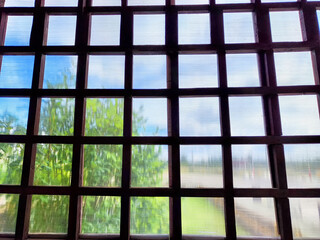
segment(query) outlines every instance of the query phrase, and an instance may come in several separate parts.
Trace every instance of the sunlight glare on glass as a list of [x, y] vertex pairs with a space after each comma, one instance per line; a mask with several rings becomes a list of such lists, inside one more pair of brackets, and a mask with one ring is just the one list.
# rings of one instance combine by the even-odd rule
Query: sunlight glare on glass
[[66, 6], [71, 7], [76, 7], [78, 4], [78, 0], [45, 0], [45, 6], [47, 7], [51, 6], [53, 7], [57, 6], [68, 7]]
[[4, 7], [34, 7], [35, 0], [4, 0]]
[[56, 16], [51, 15], [49, 18], [48, 34], [47, 45], [74, 45], [75, 43], [76, 20], [76, 16]]

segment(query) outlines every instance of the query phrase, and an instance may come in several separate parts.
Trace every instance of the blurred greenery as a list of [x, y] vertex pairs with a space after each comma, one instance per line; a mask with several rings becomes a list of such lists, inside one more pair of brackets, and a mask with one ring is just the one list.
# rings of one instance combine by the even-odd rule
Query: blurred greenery
[[[121, 187], [122, 159], [122, 145], [84, 145], [84, 165], [83, 182], [84, 186]], [[37, 144], [35, 168], [34, 185], [45, 186], [69, 186], [71, 181], [72, 157], [72, 145], [64, 144]], [[86, 100], [85, 136], [121, 136], [123, 131], [123, 113], [124, 103], [122, 99], [100, 98], [94, 98]], [[67, 233], [69, 197], [63, 196], [34, 195], [32, 198], [30, 224], [29, 231], [33, 233]], [[120, 199], [116, 197], [101, 196], [95, 197], [83, 196], [82, 233], [120, 233]], [[74, 115], [74, 99], [68, 98], [43, 98], [41, 104], [39, 135], [61, 135], [66, 136], [73, 135]], [[160, 158], [162, 148], [149, 145], [133, 146], [132, 155], [132, 167], [133, 171], [132, 186], [158, 186], [162, 180], [162, 176], [166, 165]], [[14, 144], [0, 143], [0, 184], [20, 184], [24, 148], [24, 144]], [[136, 212], [135, 216], [139, 223], [132, 226], [131, 230], [135, 233], [141, 232], [140, 228], [143, 226], [143, 232], [151, 234], [164, 232], [168, 233], [169, 226], [164, 227], [158, 224], [159, 217], [161, 222], [168, 222], [168, 216], [160, 213], [169, 211], [165, 206], [156, 202], [151, 198], [131, 198], [131, 204], [153, 208], [152, 214], [156, 213], [157, 221], [145, 217], [145, 213]], [[0, 224], [0, 232], [13, 232], [14, 229], [17, 207], [15, 206], [17, 199], [6, 193], [5, 197], [6, 216], [1, 212], [2, 204], [0, 204], [0, 217], [5, 217], [10, 226]], [[2, 134], [25, 134], [26, 130], [19, 125], [17, 118], [6, 111], [0, 118], [0, 129]], [[143, 109], [139, 109], [142, 111], [133, 113], [133, 135], [137, 135], [137, 129], [143, 127], [147, 120], [141, 117]], [[51, 88], [68, 88], [69, 80], [66, 76], [62, 82], [55, 85], [46, 84]], [[143, 167], [139, 166], [143, 163]]]

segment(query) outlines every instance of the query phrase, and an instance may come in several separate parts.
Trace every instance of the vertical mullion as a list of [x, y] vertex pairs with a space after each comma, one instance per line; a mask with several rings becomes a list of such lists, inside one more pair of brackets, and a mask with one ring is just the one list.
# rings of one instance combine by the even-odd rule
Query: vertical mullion
[[[27, 131], [27, 141], [25, 145], [25, 149], [23, 163], [21, 183], [21, 186], [26, 189], [33, 184], [34, 166], [36, 147], [32, 141], [32, 137], [38, 134], [38, 129], [40, 110], [40, 101], [35, 94], [40, 85], [41, 77], [43, 74], [43, 65], [42, 63], [43, 59], [41, 51], [42, 42], [43, 42], [45, 16], [41, 9], [42, 0], [36, 0], [33, 19], [33, 23], [30, 40], [30, 45], [35, 51], [35, 57], [33, 73], [32, 90], [30, 98]], [[30, 217], [32, 196], [31, 196], [24, 193], [20, 195], [18, 209], [16, 228], [16, 239], [22, 240], [27, 239], [28, 235]]]
[[[228, 94], [220, 94], [220, 111], [221, 133], [222, 137], [227, 139], [222, 145], [223, 169], [223, 177], [225, 194], [224, 203], [226, 234], [227, 239], [236, 239], [235, 212], [234, 202], [233, 183], [232, 158], [231, 145], [228, 140], [231, 137], [230, 128], [229, 103]], [[216, 10], [212, 7], [211, 16], [211, 28], [212, 44], [217, 45], [218, 49], [218, 61], [219, 83], [219, 87], [223, 89], [227, 89], [226, 53], [224, 47], [224, 35], [223, 14], [223, 10]]]
[[87, 60], [87, 54], [85, 50], [88, 43], [89, 16], [86, 10], [86, 0], [79, 0], [78, 5], [76, 36], [75, 45], [79, 52], [78, 57], [77, 75], [76, 86], [77, 94], [75, 100], [74, 132], [75, 140], [73, 144], [72, 170], [71, 183], [71, 190], [69, 202], [68, 235], [68, 239], [76, 240], [79, 238], [80, 226], [81, 225], [80, 221], [82, 197], [77, 195], [82, 179], [83, 153], [81, 142], [78, 141], [83, 134], [84, 130], [84, 121], [85, 101], [84, 96], [78, 93], [86, 87], [86, 74], [88, 61]]
[[[271, 176], [273, 187], [284, 190], [287, 189], [286, 170], [283, 145], [281, 144], [268, 145], [268, 152], [270, 164]], [[263, 100], [265, 125], [267, 135], [276, 136], [281, 136], [282, 134], [280, 114], [279, 102], [278, 95], [272, 93], [271, 95], [263, 96]], [[292, 230], [290, 213], [289, 208], [289, 201], [287, 196], [275, 199], [276, 213], [278, 224], [279, 233], [282, 239], [288, 240], [292, 239]], [[273, 49], [265, 52], [263, 51], [259, 53], [259, 60], [261, 83], [263, 87], [277, 87], [276, 81], [275, 66]], [[268, 45], [272, 44], [271, 30], [270, 25], [269, 11], [260, 4], [257, 5], [256, 18], [257, 22], [256, 26], [256, 30], [258, 34], [258, 38], [260, 43]]]
[[171, 146], [169, 146], [169, 185], [173, 190], [174, 193], [169, 202], [170, 230], [170, 239], [176, 239], [178, 240], [182, 238], [181, 215], [181, 198], [180, 191], [181, 187], [180, 176], [180, 149], [178, 138], [179, 140], [179, 96], [176, 94], [178, 89], [178, 54], [177, 50], [178, 46], [178, 13], [175, 8], [175, 1], [167, 1], [166, 22], [166, 28], [165, 26], [166, 35], [167, 61], [167, 88], [170, 89], [172, 93], [168, 99], [168, 133], [174, 140]]
[[124, 240], [128, 240], [130, 237], [130, 196], [129, 192], [131, 177], [131, 148], [132, 148], [130, 139], [132, 135], [132, 82], [133, 56], [132, 52], [133, 38], [133, 13], [130, 8], [127, 7], [127, 0], [122, 0], [121, 28], [120, 37], [120, 46], [125, 49], [125, 86], [124, 107], [123, 132], [123, 136], [128, 140], [124, 143], [123, 147], [122, 162], [122, 187], [121, 204], [120, 235], [120, 239]]

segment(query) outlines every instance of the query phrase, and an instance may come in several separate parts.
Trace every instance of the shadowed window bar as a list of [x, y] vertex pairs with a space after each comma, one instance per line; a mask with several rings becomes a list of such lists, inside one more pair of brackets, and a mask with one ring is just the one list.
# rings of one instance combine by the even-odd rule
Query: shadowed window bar
[[[266, 235], [271, 239], [316, 238], [320, 236], [309, 235], [295, 227], [304, 221], [295, 217], [297, 211], [308, 213], [300, 204], [311, 205], [320, 198], [319, 184], [300, 186], [295, 180], [295, 175], [288, 164], [295, 155], [304, 156], [307, 147], [320, 146], [319, 93], [320, 45], [317, 12], [320, 7], [320, 2], [303, 0], [299, 1], [206, 1], [139, 1], [128, 0], [110, 1], [86, 0], [70, 1], [66, 4], [48, 0], [22, 1], [0, 2], [0, 44], [1, 60], [0, 97], [1, 108], [14, 105], [17, 100], [28, 113], [21, 113], [26, 128], [26, 132], [14, 132], [1, 129], [0, 143], [22, 147], [21, 179], [13, 183], [3, 181], [0, 185], [0, 196], [13, 196], [16, 210], [16, 223], [12, 231], [0, 233], [0, 239], [203, 239], [258, 239], [264, 230], [258, 228], [258, 234], [245, 232], [245, 226], [237, 224], [245, 218], [258, 218], [274, 212], [274, 235]], [[146, 145], [167, 146], [167, 182], [159, 186], [146, 186], [142, 182], [132, 183], [137, 170], [130, 168], [134, 163], [133, 152]], [[119, 164], [121, 177], [108, 185], [100, 185], [87, 179], [87, 164], [86, 150], [93, 146], [115, 147], [122, 160]], [[82, 230], [86, 207], [84, 200], [89, 201], [107, 195], [106, 201], [114, 201], [118, 203], [119, 232], [104, 234], [91, 234]], [[37, 154], [50, 145], [68, 149], [70, 182], [43, 186], [37, 178]], [[197, 210], [187, 215], [186, 205], [195, 199], [202, 201], [216, 201], [222, 212], [223, 232], [205, 235], [184, 233], [184, 226]], [[212, 145], [216, 156], [221, 159], [221, 169], [217, 176], [208, 180], [206, 186], [191, 185], [185, 175], [182, 156], [198, 151], [208, 151]], [[165, 234], [146, 234], [132, 230], [140, 209], [132, 203], [143, 198], [167, 202], [168, 229]], [[116, 113], [124, 121], [118, 133], [104, 133], [102, 128], [96, 134], [89, 130], [90, 108], [96, 99], [122, 103], [123, 109]], [[44, 212], [53, 204], [65, 203], [63, 228], [65, 233], [38, 233], [32, 202], [44, 196], [48, 197], [48, 206], [43, 206]], [[258, 154], [265, 151], [264, 160], [269, 167], [265, 173], [268, 182], [240, 182], [237, 167], [246, 156], [245, 145]], [[44, 129], [45, 104], [67, 104], [72, 116], [70, 129], [57, 133], [54, 128]], [[148, 112], [148, 104], [161, 104], [157, 118], [161, 119], [163, 126], [154, 135], [147, 132], [143, 135], [132, 118], [141, 103]], [[50, 63], [55, 66], [65, 56], [73, 57], [72, 81], [63, 87], [44, 82]], [[117, 71], [116, 79], [109, 79], [105, 72], [103, 85], [98, 85], [94, 77], [99, 56], [104, 59], [107, 71]], [[149, 85], [139, 86], [141, 66], [156, 61], [155, 65], [150, 67], [150, 72], [161, 76]], [[22, 75], [30, 79], [21, 86], [11, 82], [10, 74], [14, 71], [22, 71]], [[316, 172], [309, 166], [309, 177], [319, 178], [320, 171]], [[5, 209], [5, 197], [0, 197], [0, 217]], [[248, 83], [238, 82], [232, 71], [237, 72], [239, 79], [249, 78]], [[12, 57], [20, 61], [20, 68], [12, 65]], [[253, 207], [263, 201], [268, 210]], [[201, 118], [204, 128], [196, 125], [196, 117]], [[16, 35], [22, 40], [16, 43], [9, 40]], [[243, 212], [243, 206], [249, 203], [251, 211]], [[250, 177], [257, 173], [250, 164]], [[30, 27], [15, 27], [29, 21]], [[29, 71], [22, 68], [34, 69], [32, 76], [26, 76]], [[191, 113], [193, 104], [200, 109]], [[319, 208], [319, 204], [310, 210], [316, 212]], [[299, 67], [308, 69], [299, 73]], [[211, 106], [215, 112], [206, 112]], [[254, 68], [247, 71], [248, 64]], [[296, 62], [286, 60], [297, 58]], [[206, 113], [213, 116], [206, 119]]]

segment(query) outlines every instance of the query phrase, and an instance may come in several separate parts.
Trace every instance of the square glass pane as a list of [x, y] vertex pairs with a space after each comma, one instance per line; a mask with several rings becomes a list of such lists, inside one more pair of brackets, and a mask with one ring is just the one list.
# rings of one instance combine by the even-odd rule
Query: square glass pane
[[15, 194], [0, 194], [1, 211], [0, 226], [0, 233], [15, 233], [16, 227], [17, 214], [18, 210], [19, 195]]
[[284, 135], [320, 135], [320, 129], [319, 108], [316, 95], [297, 95], [295, 96], [280, 96], [279, 98], [282, 129]]
[[121, 6], [121, 0], [92, 0], [92, 6]]
[[56, 6], [60, 6], [65, 7], [63, 6], [73, 7], [78, 6], [78, 0], [45, 0], [45, 5], [43, 6], [54, 6], [52, 7]]
[[134, 98], [133, 101], [132, 127], [132, 136], [167, 136], [168, 132], [167, 127], [167, 98]]
[[33, 75], [34, 60], [34, 56], [30, 56], [8, 55], [3, 55], [2, 58], [2, 62], [0, 76], [0, 88], [31, 88], [32, 81]]
[[133, 41], [134, 45], [164, 45], [165, 43], [165, 15], [163, 14], [145, 14], [137, 15], [138, 14], [134, 15], [134, 26]]
[[29, 98], [18, 98], [12, 97], [14, 98], [4, 97], [6, 98], [0, 97], [0, 106], [2, 106], [0, 109], [0, 134], [19, 135], [25, 135], [26, 133], [28, 117], [29, 109]]
[[75, 16], [56, 16], [50, 15], [49, 18], [48, 32], [47, 45], [74, 45], [75, 43], [76, 21], [77, 17]]
[[220, 145], [180, 145], [180, 159], [181, 181], [181, 188], [223, 188], [222, 163], [222, 151]]
[[253, 25], [253, 14], [250, 12], [239, 12], [235, 13], [224, 13], [223, 15], [224, 25], [224, 29], [225, 43], [254, 43], [255, 41], [255, 37]]
[[182, 234], [187, 235], [196, 235], [219, 236], [226, 236], [225, 229], [224, 206], [224, 202], [222, 198], [215, 198], [193, 197], [181, 197], [182, 230]]
[[91, 18], [91, 30], [90, 45], [119, 45], [120, 43], [120, 15], [92, 15]]
[[165, 0], [128, 0], [128, 5], [131, 6], [136, 6], [143, 5], [147, 6], [158, 5], [165, 5]]
[[275, 42], [285, 42], [290, 41], [294, 42], [298, 41], [302, 41], [302, 34], [300, 20], [298, 11], [284, 11], [278, 12], [274, 11], [276, 12], [270, 12], [270, 20], [272, 37], [272, 41]]
[[253, 53], [246, 53], [242, 54], [226, 54], [227, 72], [227, 79], [229, 87], [256, 87], [260, 86], [260, 82], [259, 75], [257, 59], [257, 54]]
[[33, 16], [12, 16], [8, 15], [7, 25], [5, 39], [4, 45], [7, 46], [28, 46], [30, 43], [30, 38], [33, 19]]
[[68, 227], [69, 198], [69, 196], [55, 195], [32, 195], [31, 210], [29, 230], [29, 233], [67, 233]]
[[35, 0], [4, 0], [4, 7], [34, 7]]
[[[22, 168], [24, 153], [24, 144], [10, 143], [0, 143], [0, 184], [11, 185], [20, 185], [21, 180]], [[1, 223], [0, 225], [0, 230], [1, 228]]]
[[45, 58], [44, 76], [43, 83], [43, 88], [54, 89], [74, 89], [76, 86], [77, 63], [78, 57], [76, 56], [54, 55], [46, 55]]
[[125, 61], [125, 56], [119, 55], [90, 55], [89, 58], [88, 81], [88, 85], [87, 87], [91, 89], [100, 88], [107, 89], [105, 88], [114, 89], [124, 89]]
[[162, 234], [169, 235], [169, 197], [131, 197], [130, 220], [130, 234]]
[[217, 54], [192, 54], [190, 55], [179, 55], [179, 88], [201, 88], [218, 87], [218, 73]]
[[267, 149], [267, 145], [233, 145], [232, 148], [233, 177], [234, 187], [239, 188], [271, 188], [271, 182]]
[[168, 183], [169, 179], [168, 174], [168, 146], [164, 145], [132, 145], [132, 152], [131, 187], [168, 187]]
[[315, 83], [311, 53], [312, 52], [279, 52], [274, 54], [275, 66], [276, 70], [277, 84], [279, 86], [283, 86], [306, 85], [314, 85]]
[[230, 111], [231, 136], [260, 136], [265, 135], [264, 122], [261, 97], [229, 97]]
[[123, 113], [124, 103], [123, 99], [119, 98], [87, 98], [86, 101], [86, 108], [85, 131], [85, 136], [123, 136]]
[[197, 98], [179, 98], [180, 118], [180, 136], [221, 136], [220, 127], [219, 100], [217, 97], [199, 97]]
[[201, 14], [178, 14], [178, 43], [181, 44], [209, 44], [211, 43], [210, 26], [210, 18], [209, 13], [203, 13]]
[[83, 185], [93, 187], [121, 187], [122, 165], [122, 145], [84, 145], [84, 158], [83, 181]]
[[71, 144], [37, 144], [37, 148], [35, 164], [34, 185], [45, 186], [70, 186], [71, 180], [72, 159], [72, 155], [73, 147]]
[[235, 198], [235, 208], [236, 226], [237, 236], [258, 237], [280, 237], [277, 229], [277, 224], [275, 215], [275, 211], [274, 200], [271, 198]]
[[40, 119], [39, 128], [39, 135], [54, 135], [69, 136], [73, 135], [74, 117], [75, 99], [71, 98], [42, 98], [41, 103]]
[[285, 144], [284, 147], [286, 166], [287, 179], [289, 188], [320, 188], [320, 144]]
[[320, 227], [319, 229], [320, 222], [319, 218], [320, 198], [289, 198], [290, 208], [291, 220], [292, 224], [293, 236], [294, 239], [307, 239], [309, 238], [314, 239], [318, 239], [320, 235]]
[[167, 65], [166, 59], [166, 55], [134, 55], [133, 58], [133, 89], [160, 89], [166, 88], [166, 82], [167, 73], [166, 69]]
[[175, 4], [178, 5], [204, 5], [209, 4], [209, 0], [175, 0]]
[[120, 234], [120, 219], [121, 201], [121, 197], [101, 196], [83, 196], [82, 201], [82, 206], [81, 233], [86, 234]]

